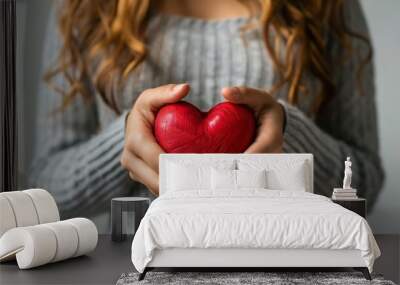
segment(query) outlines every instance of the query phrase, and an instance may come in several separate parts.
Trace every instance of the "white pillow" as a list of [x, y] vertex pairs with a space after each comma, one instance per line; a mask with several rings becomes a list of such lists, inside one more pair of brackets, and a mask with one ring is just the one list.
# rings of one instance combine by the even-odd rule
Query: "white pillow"
[[260, 159], [256, 160], [246, 159], [238, 159], [238, 166], [239, 170], [259, 170], [266, 169], [266, 175], [267, 189], [278, 190], [305, 191], [310, 188], [308, 178], [308, 167], [305, 161], [299, 161], [293, 160], [269, 163]]
[[235, 190], [236, 188], [236, 170], [222, 169], [218, 169], [212, 168], [211, 171], [211, 188], [214, 190], [222, 189], [229, 190]]
[[237, 190], [241, 188], [266, 188], [267, 185], [266, 180], [266, 170], [253, 170], [249, 171], [243, 170], [232, 170], [214, 169], [214, 167], [211, 171], [212, 190], [217, 190], [221, 189], [228, 190]]
[[235, 161], [210, 161], [199, 163], [193, 163], [177, 161], [172, 162], [170, 161], [167, 165], [167, 172], [166, 185], [167, 191], [174, 191], [197, 190], [211, 190], [211, 168], [224, 169], [234, 169], [235, 165]]
[[237, 187], [240, 188], [267, 188], [267, 177], [266, 175], [267, 173], [265, 169], [261, 169], [263, 170], [236, 170], [236, 175]]
[[268, 171], [267, 173], [268, 189], [277, 190], [301, 191], [305, 192], [307, 188], [306, 174], [304, 164], [297, 164], [293, 168], [279, 169], [273, 169]]
[[209, 183], [206, 183], [210, 180], [205, 178], [209, 175], [209, 169], [204, 167], [186, 167], [180, 164], [170, 163], [168, 170], [167, 189], [174, 191], [180, 191], [196, 189], [204, 189], [209, 187]]

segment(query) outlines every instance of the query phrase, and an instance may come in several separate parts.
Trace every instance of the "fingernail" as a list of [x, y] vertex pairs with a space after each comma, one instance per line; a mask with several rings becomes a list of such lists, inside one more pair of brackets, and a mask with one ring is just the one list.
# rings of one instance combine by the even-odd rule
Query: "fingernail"
[[232, 88], [234, 90], [235, 94], [240, 94], [241, 92], [239, 87], [236, 86]]
[[173, 91], [176, 92], [178, 92], [182, 90], [182, 88], [183, 88], [188, 84], [186, 83], [181, 83], [183, 84], [178, 84], [173, 87]]
[[233, 87], [231, 88], [232, 92], [233, 93], [231, 93], [234, 98], [236, 99], [240, 97], [240, 91], [238, 87]]
[[231, 96], [235, 94], [235, 92], [234, 88], [230, 87], [226, 87], [222, 88], [221, 92], [226, 94], [227, 93]]

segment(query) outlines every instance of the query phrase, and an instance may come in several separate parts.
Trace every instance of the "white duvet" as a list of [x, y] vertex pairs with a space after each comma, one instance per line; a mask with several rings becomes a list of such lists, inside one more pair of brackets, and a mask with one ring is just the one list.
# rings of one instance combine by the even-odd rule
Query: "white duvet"
[[231, 192], [220, 193], [218, 197], [204, 193], [200, 196], [197, 191], [187, 191], [167, 193], [155, 200], [152, 204], [141, 222], [132, 244], [132, 261], [136, 269], [141, 273], [152, 258], [155, 249], [176, 248], [251, 248], [328, 249], [359, 249], [367, 267], [372, 272], [374, 260], [380, 255], [380, 251], [373, 236], [370, 228], [366, 220], [354, 213], [341, 207], [325, 197], [310, 193], [295, 191], [279, 191], [250, 189]]

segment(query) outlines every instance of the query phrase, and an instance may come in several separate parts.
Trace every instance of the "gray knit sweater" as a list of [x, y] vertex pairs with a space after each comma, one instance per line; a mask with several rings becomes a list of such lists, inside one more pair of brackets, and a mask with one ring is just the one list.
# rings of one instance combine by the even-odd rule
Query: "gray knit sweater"
[[[56, 199], [63, 216], [80, 215], [94, 211], [107, 212], [110, 197], [125, 195], [149, 195], [147, 190], [140, 184], [131, 181], [119, 163], [124, 141], [124, 114], [118, 116], [104, 103], [91, 84], [87, 82], [95, 99], [90, 105], [77, 98], [64, 112], [51, 114], [60, 104], [62, 96], [50, 91], [43, 82], [39, 95], [37, 131], [35, 147], [36, 158], [33, 163], [32, 186], [47, 188]], [[187, 100], [206, 110], [223, 99], [219, 93], [222, 87], [240, 85], [269, 90], [276, 80], [272, 62], [265, 48], [260, 28], [240, 33], [240, 27], [252, 19], [240, 18], [221, 20], [205, 20], [169, 15], [156, 15], [150, 18], [147, 28], [149, 54], [144, 63], [134, 71], [123, 90], [118, 91], [118, 103], [121, 109], [129, 110], [137, 97], [143, 90], [165, 84], [187, 82], [191, 84], [191, 92]], [[332, 187], [341, 186], [346, 155], [353, 159], [353, 185], [358, 188], [359, 195], [367, 198], [370, 207], [381, 189], [383, 175], [378, 150], [377, 122], [374, 89], [373, 66], [369, 65], [364, 72], [363, 82], [366, 93], [363, 97], [358, 92], [355, 73], [360, 57], [354, 56], [348, 63], [335, 66], [335, 78], [337, 86], [337, 94], [321, 115], [314, 118], [309, 117], [310, 106], [319, 86], [311, 75], [304, 75], [311, 93], [296, 107], [285, 104], [287, 124], [284, 137], [284, 152], [313, 153], [315, 161], [315, 193], [331, 196]], [[48, 28], [43, 68], [53, 64], [60, 47], [60, 42], [53, 11]], [[355, 1], [346, 1], [346, 19], [352, 29], [368, 35], [368, 30], [359, 3]], [[353, 40], [354, 49], [366, 53], [366, 47], [361, 41]], [[282, 103], [288, 98], [284, 87], [276, 96]], [[334, 53], [341, 53], [336, 42], [330, 42], [330, 50]], [[60, 77], [56, 82], [67, 88], [66, 82]]]

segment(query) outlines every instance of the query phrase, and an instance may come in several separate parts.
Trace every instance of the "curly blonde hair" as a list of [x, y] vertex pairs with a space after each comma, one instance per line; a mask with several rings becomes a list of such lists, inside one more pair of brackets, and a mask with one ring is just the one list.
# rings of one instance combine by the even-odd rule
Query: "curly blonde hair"
[[[69, 82], [70, 88], [65, 90], [52, 86], [64, 95], [63, 106], [67, 105], [77, 96], [83, 96], [86, 100], [92, 97], [84, 82], [91, 76], [95, 87], [104, 100], [115, 112], [119, 113], [116, 97], [110, 86], [115, 83], [122, 86], [130, 73], [145, 59], [147, 52], [144, 33], [150, 11], [151, 0], [70, 0], [64, 2], [59, 19], [59, 27], [62, 37], [63, 43], [56, 66], [47, 72], [45, 79], [50, 83], [54, 75], [61, 74]], [[363, 67], [371, 60], [372, 54], [371, 46], [367, 37], [349, 29], [344, 20], [344, 0], [257, 0], [261, 9], [259, 20], [264, 33], [265, 45], [273, 61], [275, 69], [280, 78], [270, 90], [272, 94], [288, 83], [288, 101], [295, 106], [298, 102], [300, 93], [307, 93], [306, 87], [302, 83], [302, 77], [305, 71], [311, 72], [322, 84], [322, 91], [316, 96], [313, 109], [316, 113], [323, 103], [334, 95], [335, 86], [332, 71], [332, 63], [334, 59], [327, 48], [327, 38], [332, 38], [345, 50], [351, 52], [351, 37], [356, 38], [368, 44], [369, 51], [358, 66], [357, 75], [362, 94], [361, 76]], [[286, 47], [284, 56], [279, 55], [283, 43]], [[271, 32], [274, 36], [271, 40]]]

